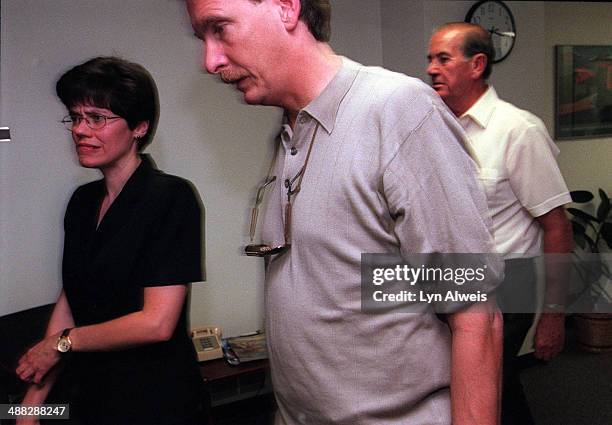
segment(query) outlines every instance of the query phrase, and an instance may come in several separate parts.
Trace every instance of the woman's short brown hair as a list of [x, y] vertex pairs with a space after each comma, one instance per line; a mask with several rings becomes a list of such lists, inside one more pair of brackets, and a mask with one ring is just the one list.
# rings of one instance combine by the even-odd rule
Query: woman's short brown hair
[[79, 104], [89, 105], [111, 110], [115, 114], [125, 119], [130, 129], [134, 129], [140, 122], [149, 122], [147, 133], [138, 142], [138, 150], [142, 151], [152, 140], [159, 117], [159, 107], [157, 87], [148, 71], [141, 65], [116, 57], [96, 57], [72, 68], [61, 76], [56, 85], [56, 93], [64, 105], [69, 109]]

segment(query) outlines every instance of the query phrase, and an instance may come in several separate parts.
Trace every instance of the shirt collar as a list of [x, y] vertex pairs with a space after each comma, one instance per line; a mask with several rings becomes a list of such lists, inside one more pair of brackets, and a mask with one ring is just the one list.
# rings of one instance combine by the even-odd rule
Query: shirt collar
[[495, 104], [499, 99], [498, 95], [493, 87], [489, 86], [485, 92], [460, 118], [469, 117], [482, 128], [486, 128], [494, 110]]
[[124, 197], [132, 201], [138, 201], [141, 197], [151, 174], [156, 172], [156, 166], [150, 155], [141, 153], [140, 155], [141, 162], [134, 172], [132, 174], [124, 185], [121, 191], [120, 196]]
[[[128, 179], [117, 197], [113, 202], [111, 206], [100, 223], [97, 231], [99, 244], [106, 240], [114, 234], [113, 229], [119, 229], [127, 222], [126, 218], [138, 212], [138, 205], [142, 201], [150, 183], [150, 176], [157, 172], [155, 164], [151, 157], [147, 154], [140, 154], [141, 162], [136, 169]], [[99, 200], [103, 197], [105, 192], [104, 180], [99, 180], [98, 193]], [[91, 203], [95, 206], [92, 216], [97, 218], [97, 209], [100, 201]]]
[[340, 105], [353, 84], [360, 70], [361, 65], [342, 56], [342, 66], [330, 82], [320, 94], [303, 109], [307, 113], [319, 122], [329, 135], [333, 130]]

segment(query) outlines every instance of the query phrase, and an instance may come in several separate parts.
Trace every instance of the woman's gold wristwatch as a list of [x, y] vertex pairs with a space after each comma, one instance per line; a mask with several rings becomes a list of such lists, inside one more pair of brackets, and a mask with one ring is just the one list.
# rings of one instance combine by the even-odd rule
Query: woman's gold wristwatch
[[72, 329], [73, 328], [67, 328], [62, 331], [62, 332], [57, 342], [56, 349], [61, 353], [66, 353], [72, 350], [72, 342], [69, 337], [69, 334]]

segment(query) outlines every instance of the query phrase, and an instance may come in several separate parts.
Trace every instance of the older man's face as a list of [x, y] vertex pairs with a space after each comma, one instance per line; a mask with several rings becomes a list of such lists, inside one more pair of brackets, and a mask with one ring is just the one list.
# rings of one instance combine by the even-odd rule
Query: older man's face
[[428, 56], [429, 64], [427, 71], [431, 78], [432, 86], [445, 102], [453, 109], [454, 104], [461, 101], [469, 89], [470, 85], [471, 60], [464, 57], [462, 49], [463, 35], [457, 30], [452, 29], [448, 30], [441, 30], [433, 35], [430, 42]]
[[280, 10], [277, 2], [266, 0], [259, 2], [248, 0], [187, 0], [187, 7], [195, 34], [204, 44], [204, 66], [209, 73], [218, 74], [225, 83], [232, 84], [243, 93], [245, 102], [252, 104], [278, 105], [275, 93], [275, 87], [279, 86], [278, 70], [282, 68], [284, 58], [277, 42], [279, 33], [282, 28], [280, 20]]

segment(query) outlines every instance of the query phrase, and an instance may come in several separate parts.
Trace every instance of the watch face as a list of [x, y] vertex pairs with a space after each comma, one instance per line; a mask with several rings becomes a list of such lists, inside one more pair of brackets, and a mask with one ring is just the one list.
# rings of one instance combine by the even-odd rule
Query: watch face
[[57, 350], [60, 352], [64, 353], [68, 352], [71, 348], [71, 343], [69, 339], [65, 337], [63, 337], [59, 339], [57, 346]]
[[477, 3], [471, 8], [466, 16], [466, 22], [477, 24], [488, 30], [491, 34], [495, 53], [493, 64], [502, 60], [511, 52], [516, 38], [516, 28], [512, 14], [507, 6], [500, 1], [492, 0], [488, 1], [481, 1]]

